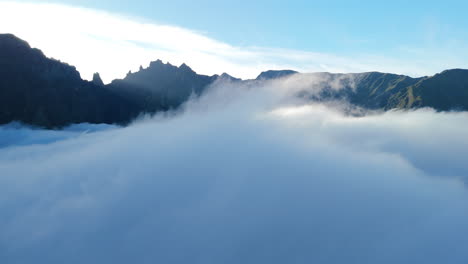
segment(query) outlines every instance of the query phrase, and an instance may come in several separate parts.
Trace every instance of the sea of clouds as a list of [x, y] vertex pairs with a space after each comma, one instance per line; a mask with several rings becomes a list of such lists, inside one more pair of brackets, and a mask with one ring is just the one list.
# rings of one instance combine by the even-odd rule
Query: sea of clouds
[[375, 112], [362, 115], [347, 115], [336, 105], [313, 103], [291, 96], [297, 92], [297, 79], [289, 79], [244, 85], [226, 82], [215, 84], [205, 95], [186, 104], [182, 110], [140, 119], [128, 127], [84, 124], [75, 125], [60, 131], [49, 131], [12, 124], [0, 128], [0, 263], [329, 263], [465, 263], [468, 259], [468, 167], [468, 113], [438, 113], [432, 110]]

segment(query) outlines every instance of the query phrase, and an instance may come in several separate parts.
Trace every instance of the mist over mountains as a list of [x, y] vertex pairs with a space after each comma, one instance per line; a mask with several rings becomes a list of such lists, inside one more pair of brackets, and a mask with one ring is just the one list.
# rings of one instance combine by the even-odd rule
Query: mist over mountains
[[[140, 115], [156, 113], [178, 108], [190, 98], [200, 96], [216, 82], [235, 83], [250, 85], [280, 79], [288, 83], [288, 87], [295, 87], [297, 96], [312, 101], [331, 102], [335, 101], [342, 102], [370, 110], [411, 109], [430, 107], [438, 111], [468, 111], [468, 70], [457, 69], [445, 71], [430, 77], [412, 78], [408, 76], [376, 72], [349, 74], [319, 73], [305, 74], [289, 70], [279, 71], [265, 71], [254, 80], [241, 80], [227, 74], [208, 76], [198, 74], [185, 64], [178, 67], [158, 60], [134, 73], [130, 72], [122, 79], [115, 80], [108, 84], [103, 83], [97, 72], [91, 82], [82, 79], [79, 73], [74, 67], [60, 61], [48, 58], [39, 49], [33, 49], [24, 41], [10, 34], [0, 34], [0, 125], [16, 121], [47, 128], [58, 128], [77, 123], [88, 123], [127, 124]], [[300, 80], [300, 85], [294, 85]]]
[[346, 74], [326, 73], [300, 73], [288, 70], [262, 72], [256, 79], [244, 80], [225, 74], [210, 76], [197, 74], [187, 65], [175, 66], [158, 60], [106, 85], [97, 72], [90, 81], [83, 80], [74, 67], [46, 56], [13, 35], [0, 35], [0, 121], [9, 124], [0, 126], [0, 263], [16, 264], [43, 263], [53, 264], [112, 263], [216, 263], [249, 264], [268, 263], [391, 264], [438, 263], [465, 264], [467, 259], [468, 231], [468, 143], [467, 70], [451, 70], [429, 77], [413, 78], [401, 75], [375, 72]]

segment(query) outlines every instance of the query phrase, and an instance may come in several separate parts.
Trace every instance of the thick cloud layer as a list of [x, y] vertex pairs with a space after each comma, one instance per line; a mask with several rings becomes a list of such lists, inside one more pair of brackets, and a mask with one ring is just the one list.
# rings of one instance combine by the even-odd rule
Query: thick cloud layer
[[[126, 128], [82, 126], [72, 132], [57, 132], [20, 129], [19, 133], [30, 139], [15, 145], [3, 143], [0, 155], [0, 263], [465, 263], [468, 258], [468, 194], [464, 181], [468, 175], [467, 154], [468, 115], [464, 113], [436, 113], [429, 109], [407, 112], [372, 113], [361, 117], [345, 115], [334, 107], [308, 103], [289, 97], [296, 89], [288, 89], [287, 80], [243, 87], [227, 83], [218, 84], [204, 98], [188, 103], [183, 111], [141, 120]], [[0, 129], [1, 137], [12, 132], [10, 127]], [[88, 128], [92, 128], [92, 133], [80, 133]]]
[[19, 123], [11, 123], [11, 124], [0, 126], [0, 149], [12, 146], [24, 146], [42, 144], [47, 144], [83, 135], [92, 132], [107, 130], [116, 127], [105, 124], [93, 125], [83, 123], [85, 124], [78, 124], [72, 125], [62, 130], [50, 131], [37, 129], [25, 126]]

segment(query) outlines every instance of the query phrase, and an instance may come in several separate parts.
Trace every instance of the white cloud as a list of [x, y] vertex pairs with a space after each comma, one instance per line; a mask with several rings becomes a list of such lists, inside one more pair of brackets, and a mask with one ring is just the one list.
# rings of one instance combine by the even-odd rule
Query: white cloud
[[[468, 115], [464, 113], [436, 113], [429, 109], [407, 112], [390, 112], [357, 117], [344, 116], [340, 111], [318, 104], [308, 104], [289, 97], [288, 80], [245, 87], [220, 82], [198, 101], [189, 102], [180, 113], [140, 121], [128, 127], [83, 134], [74, 132], [56, 142], [43, 142], [44, 134], [56, 132], [21, 130], [33, 145], [9, 146], [0, 150], [0, 257], [2, 263], [116, 263], [414, 263], [466, 263], [467, 256], [468, 191], [460, 179], [468, 175], [466, 134], [468, 130]], [[34, 144], [36, 135], [40, 144]]]
[[178, 65], [184, 62], [191, 66], [196, 71], [203, 74], [219, 74], [226, 72], [237, 77], [252, 78], [264, 70], [289, 68], [309, 72], [321, 71], [342, 72], [382, 71], [416, 75], [429, 75], [444, 69], [438, 67], [439, 62], [425, 60], [417, 61], [413, 58], [406, 61], [388, 58], [383, 56], [367, 55], [340, 56], [336, 55], [275, 48], [255, 47], [236, 47], [210, 38], [200, 33], [178, 27], [158, 24], [141, 19], [90, 9], [54, 4], [22, 3], [8, 1], [0, 3], [0, 32], [12, 33], [28, 41], [31, 45], [44, 51], [46, 55], [62, 60], [76, 66], [84, 78], [90, 79], [95, 71], [100, 72], [105, 82], [124, 77], [129, 70], [136, 71], [140, 65], [147, 66], [151, 60], [161, 59]]

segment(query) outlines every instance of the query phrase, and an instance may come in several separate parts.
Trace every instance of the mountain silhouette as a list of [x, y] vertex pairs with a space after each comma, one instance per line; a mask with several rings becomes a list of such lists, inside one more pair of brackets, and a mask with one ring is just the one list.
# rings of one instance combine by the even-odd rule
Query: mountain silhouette
[[161, 60], [150, 62], [149, 68], [142, 68], [137, 72], [133, 73], [129, 72], [125, 78], [112, 81], [106, 88], [110, 91], [128, 99], [139, 106], [142, 111], [151, 113], [153, 112], [177, 108], [191, 96], [197, 96], [201, 94], [206, 87], [218, 78], [218, 76], [207, 76], [198, 74], [185, 64], [178, 67], [168, 63], [164, 64]]
[[14, 121], [20, 121], [28, 124], [51, 128], [58, 128], [73, 123], [112, 123], [125, 124], [134, 118], [140, 112], [136, 105], [114, 93], [110, 92], [106, 89], [91, 82], [82, 80], [79, 73], [74, 67], [57, 60], [47, 58], [40, 50], [31, 48], [28, 43], [10, 34], [0, 34], [0, 123], [5, 124]]
[[[148, 68], [141, 67], [137, 73], [129, 72], [125, 78], [115, 80], [105, 86], [99, 74], [95, 73], [91, 82], [82, 79], [76, 68], [60, 61], [46, 57], [41, 51], [30, 47], [28, 43], [11, 34], [0, 34], [0, 124], [16, 121], [47, 128], [60, 128], [73, 123], [94, 123], [127, 124], [140, 114], [146, 113], [150, 114], [177, 108], [191, 97], [200, 96], [214, 81], [247, 82], [262, 82], [282, 78], [317, 76], [326, 80], [318, 94], [309, 93], [305, 90], [299, 94], [311, 100], [325, 101], [342, 100], [354, 105], [368, 109], [390, 110], [395, 108], [404, 109], [431, 107], [438, 111], [468, 111], [468, 70], [460, 69], [447, 70], [433, 76], [417, 78], [395, 74], [375, 72], [344, 74], [323, 73], [305, 74], [290, 70], [272, 70], [263, 72], [254, 80], [242, 80], [226, 74], [209, 76], [198, 74], [185, 64], [175, 66], [158, 60], [151, 62]], [[335, 84], [339, 84], [340, 89], [336, 89]]]

